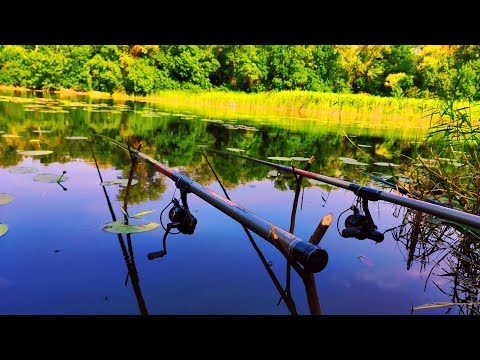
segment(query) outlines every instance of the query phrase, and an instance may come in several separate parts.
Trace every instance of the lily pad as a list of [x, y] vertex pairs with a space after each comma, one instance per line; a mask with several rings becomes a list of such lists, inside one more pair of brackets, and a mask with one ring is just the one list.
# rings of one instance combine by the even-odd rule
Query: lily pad
[[375, 162], [374, 165], [389, 167], [400, 167], [401, 165], [396, 164], [388, 162]]
[[4, 235], [8, 230], [8, 226], [5, 224], [0, 224], [0, 237]]
[[33, 150], [31, 151], [19, 151], [18, 153], [22, 155], [32, 156], [47, 155], [53, 153], [53, 151], [49, 150]]
[[84, 140], [88, 139], [88, 137], [82, 136], [69, 136], [65, 137], [66, 139], [75, 140]]
[[315, 179], [313, 179], [310, 178], [306, 180], [313, 185], [323, 185], [324, 183]]
[[119, 234], [124, 234], [144, 232], [153, 230], [160, 226], [160, 224], [153, 222], [148, 223], [144, 224], [135, 225], [129, 224], [124, 224], [125, 220], [119, 220], [112, 222], [108, 223], [102, 227], [103, 230], [109, 232]]
[[292, 160], [301, 161], [308, 161], [311, 159], [304, 157], [291, 157]]
[[368, 165], [367, 163], [359, 162], [358, 160], [350, 158], [344, 157], [339, 157], [339, 160], [346, 164], [357, 165]]
[[17, 174], [33, 173], [38, 171], [38, 169], [33, 167], [22, 166], [18, 166], [9, 169], [9, 172]]
[[235, 152], [244, 152], [245, 150], [240, 149], [236, 148], [226, 148], [227, 150]]
[[47, 173], [43, 173], [37, 175], [33, 177], [33, 180], [36, 181], [48, 183], [63, 182], [69, 179], [68, 178], [62, 174], [58, 175], [58, 174]]
[[8, 203], [12, 202], [15, 198], [15, 197], [7, 193], [0, 193], [0, 205], [8, 204]]
[[3, 134], [2, 137], [9, 138], [16, 138], [20, 137], [19, 135], [7, 134]]
[[[107, 180], [101, 183], [100, 185], [107, 186], [115, 184], [119, 184], [120, 186], [125, 187], [128, 185], [128, 179], [115, 179], [113, 180]], [[131, 185], [134, 185], [138, 183], [138, 180], [134, 179], [132, 179]]]
[[267, 158], [271, 160], [282, 161], [290, 161], [293, 159], [289, 157], [269, 157]]
[[51, 131], [47, 130], [33, 130], [34, 133], [48, 133]]

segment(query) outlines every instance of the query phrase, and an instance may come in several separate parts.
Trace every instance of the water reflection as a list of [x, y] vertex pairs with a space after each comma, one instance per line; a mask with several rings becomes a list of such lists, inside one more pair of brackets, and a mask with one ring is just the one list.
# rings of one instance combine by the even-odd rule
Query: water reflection
[[[118, 233], [117, 236], [124, 258], [127, 269], [127, 277], [125, 281], [125, 287], [129, 278], [134, 291], [140, 313], [143, 315], [148, 315], [148, 311], [145, 302], [141, 289], [138, 273], [136, 266], [132, 242], [132, 234], [130, 233], [125, 234], [127, 239], [128, 249], [125, 243], [125, 241], [121, 233]], [[132, 159], [131, 169], [129, 173], [129, 180], [126, 189], [123, 208], [126, 213], [128, 206], [128, 195], [130, 191], [132, 177], [137, 165], [137, 160]], [[110, 199], [106, 190], [105, 185], [102, 185], [102, 189], [106, 200], [111, 217], [113, 222], [117, 221]], [[92, 142], [89, 142], [92, 154], [98, 174], [100, 184], [104, 183], [101, 173], [94, 151]], [[128, 225], [128, 217], [126, 214], [125, 219]]]
[[478, 315], [480, 307], [479, 300], [480, 276], [480, 238], [476, 233], [460, 231], [451, 225], [447, 225], [430, 215], [413, 210], [407, 209], [403, 218], [403, 223], [391, 230], [394, 238], [404, 248], [407, 269], [411, 269], [415, 262], [419, 264], [422, 271], [427, 274], [425, 282], [425, 288], [431, 283], [443, 294], [449, 298], [451, 302], [427, 304], [424, 306], [412, 307], [412, 312], [436, 307], [445, 309], [446, 314], [452, 312], [460, 314]]
[[[132, 286], [136, 303], [133, 308], [142, 314], [161, 313], [347, 313], [408, 313], [409, 299], [416, 305], [429, 302], [432, 298], [464, 303], [476, 301], [479, 282], [477, 237], [461, 241], [455, 230], [433, 223], [431, 218], [410, 210], [403, 219], [391, 215], [391, 208], [381, 203], [376, 210], [372, 205], [372, 217], [382, 230], [394, 225], [380, 245], [344, 238], [335, 231], [328, 232], [322, 240], [332, 257], [325, 271], [312, 279], [320, 281], [306, 285], [310, 278], [280, 253], [250, 239], [241, 244], [247, 234], [240, 226], [192, 198], [190, 206], [195, 217], [202, 219], [193, 238], [201, 237], [202, 242], [188, 241], [189, 246], [182, 248], [182, 240], [168, 243], [169, 256], [162, 260], [149, 261], [146, 254], [161, 248], [161, 235], [116, 234], [124, 262], [118, 272], [111, 257], [115, 250], [97, 226], [104, 214], [108, 214], [108, 221], [116, 221], [114, 207], [116, 202], [125, 206], [140, 205], [161, 209], [170, 201], [173, 188], [167, 178], [141, 162], [135, 168], [136, 186], [118, 188], [109, 198], [105, 185], [101, 195], [97, 184], [108, 180], [107, 174], [128, 179], [133, 168], [128, 152], [114, 150], [106, 141], [94, 141], [92, 134], [101, 133], [123, 143], [127, 140], [134, 146], [142, 142], [142, 151], [204, 186], [218, 187], [220, 183], [230, 197], [253, 211], [284, 225], [301, 238], [308, 240], [317, 228], [320, 233], [329, 227], [319, 223], [331, 212], [333, 224], [354, 201], [352, 194], [334, 189], [328, 185], [299, 179], [287, 174], [269, 174], [270, 169], [238, 159], [215, 156], [205, 157], [203, 151], [206, 147], [225, 151], [239, 151], [243, 155], [272, 161], [301, 168], [306, 166], [305, 158], [316, 157], [309, 171], [369, 186], [373, 175], [386, 181], [393, 174], [400, 178], [405, 159], [414, 158], [425, 152], [415, 133], [406, 134], [393, 128], [388, 131], [341, 125], [337, 122], [314, 122], [303, 119], [281, 119], [277, 122], [263, 119], [224, 117], [178, 110], [155, 104], [82, 98], [37, 97], [27, 92], [17, 96], [0, 96], [0, 169], [3, 191], [19, 190], [23, 195], [1, 221], [9, 224], [9, 231], [2, 239], [0, 286], [3, 278], [16, 280], [27, 291], [21, 296], [10, 288], [1, 312], [73, 312], [102, 313], [109, 311], [131, 313], [130, 307], [111, 303], [112, 310], [89, 304], [88, 293], [111, 286], [112, 280], [127, 268], [127, 283]], [[46, 296], [26, 280], [32, 271], [8, 262], [8, 256], [32, 245], [38, 252], [44, 246], [74, 250], [77, 258], [89, 257], [91, 278], [98, 277], [106, 267], [112, 272], [102, 280], [84, 284], [82, 298], [87, 305], [61, 302], [62, 294], [49, 305], [28, 304], [26, 299]], [[19, 165], [40, 167], [59, 174], [66, 169], [71, 178], [67, 183], [57, 183], [69, 191], [52, 184], [68, 201], [31, 185], [24, 177], [17, 182], [6, 170]], [[32, 228], [47, 229], [46, 234], [63, 229], [73, 235], [60, 246], [47, 236], [34, 240], [23, 224], [32, 220]], [[70, 282], [81, 283], [87, 276], [78, 271], [73, 260], [61, 265], [75, 274], [61, 283], [66, 293]], [[46, 287], [50, 286], [51, 259], [40, 257], [37, 263], [44, 273]], [[445, 308], [445, 312], [478, 313], [477, 306], [454, 306]], [[392, 239], [404, 249], [408, 275], [395, 252]], [[52, 151], [42, 156], [26, 156], [19, 151]], [[256, 301], [243, 304], [241, 299], [249, 289], [257, 293], [247, 295]], [[417, 262], [428, 277], [424, 279], [413, 271]], [[31, 204], [44, 211], [29, 218]], [[414, 281], [406, 282], [406, 278], [422, 281], [422, 288], [417, 291]], [[100, 251], [90, 258], [86, 244]], [[361, 306], [354, 301], [358, 294], [364, 294]], [[16, 296], [24, 301], [24, 308], [11, 299]], [[286, 307], [274, 308], [278, 297]], [[51, 217], [55, 217], [54, 230], [48, 228]], [[240, 272], [232, 263], [232, 258], [238, 259]], [[427, 282], [436, 288], [426, 294]], [[266, 283], [257, 275], [265, 270]], [[298, 277], [298, 281], [292, 281], [291, 268]], [[170, 297], [160, 292], [167, 287]], [[79, 231], [80, 224], [90, 229]], [[242, 283], [247, 278], [258, 282]], [[322, 309], [317, 295], [322, 294]], [[90, 170], [96, 171], [94, 183]], [[59, 254], [67, 258], [67, 250]], [[249, 250], [255, 255], [251, 261]], [[392, 300], [380, 301], [384, 296]]]

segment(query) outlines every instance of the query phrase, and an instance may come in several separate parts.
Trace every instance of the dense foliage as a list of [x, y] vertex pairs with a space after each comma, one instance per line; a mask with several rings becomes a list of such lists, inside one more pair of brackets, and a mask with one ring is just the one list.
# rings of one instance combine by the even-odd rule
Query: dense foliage
[[248, 45], [7, 45], [0, 45], [0, 85], [24, 87], [37, 90], [53, 90], [68, 89], [82, 91], [96, 91], [134, 95], [151, 95], [164, 90], [177, 90], [181, 89], [205, 91], [224, 90], [251, 93], [270, 91], [295, 90], [356, 94], [361, 93], [382, 96], [423, 98], [452, 96], [468, 100], [479, 100], [478, 84], [480, 79], [480, 45], [474, 45]]

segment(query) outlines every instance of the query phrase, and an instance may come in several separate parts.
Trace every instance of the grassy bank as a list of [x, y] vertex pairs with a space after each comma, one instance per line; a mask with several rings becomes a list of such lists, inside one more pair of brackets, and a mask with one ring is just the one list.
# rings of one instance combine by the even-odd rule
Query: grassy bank
[[[438, 100], [428, 100], [408, 98], [400, 98], [382, 97], [365, 94], [341, 94], [298, 91], [267, 92], [250, 94], [234, 92], [216, 91], [195, 92], [189, 91], [167, 91], [159, 92], [149, 96], [133, 96], [122, 93], [111, 94], [94, 91], [85, 93], [65, 89], [55, 92], [63, 96], [76, 96], [81, 95], [99, 99], [132, 100], [163, 105], [173, 109], [187, 107], [200, 110], [214, 117], [218, 114], [222, 116], [252, 116], [260, 118], [285, 117], [297, 117], [317, 119], [334, 118], [341, 122], [360, 121], [371, 126], [382, 123], [396, 121], [402, 122], [402, 126], [426, 129], [430, 126], [430, 113], [439, 107]], [[28, 91], [27, 89], [0, 87], [5, 90]]]

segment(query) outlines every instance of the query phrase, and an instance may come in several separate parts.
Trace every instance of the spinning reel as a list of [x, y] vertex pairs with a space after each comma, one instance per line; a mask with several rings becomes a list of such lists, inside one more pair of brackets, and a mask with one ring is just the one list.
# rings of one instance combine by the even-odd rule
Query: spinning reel
[[368, 199], [360, 197], [364, 214], [361, 214], [357, 206], [353, 205], [348, 209], [353, 211], [353, 214], [350, 214], [345, 220], [345, 228], [341, 231], [341, 235], [346, 238], [353, 237], [358, 239], [363, 240], [367, 238], [373, 240], [378, 243], [384, 241], [384, 234], [378, 231], [377, 232], [377, 227], [374, 223], [369, 210], [368, 205]]
[[[180, 187], [181, 203], [174, 196], [171, 201], [162, 211], [160, 215], [160, 222], [165, 231], [162, 242], [163, 242], [163, 250], [148, 253], [147, 258], [151, 260], [167, 255], [166, 242], [167, 236], [173, 228], [178, 229], [178, 232], [171, 234], [177, 234], [181, 233], [186, 234], [193, 234], [197, 223], [197, 219], [190, 212], [187, 201], [187, 197], [188, 191]], [[163, 213], [171, 204], [172, 206], [167, 214], [171, 222], [166, 225], [166, 227], [163, 225], [162, 218]]]

